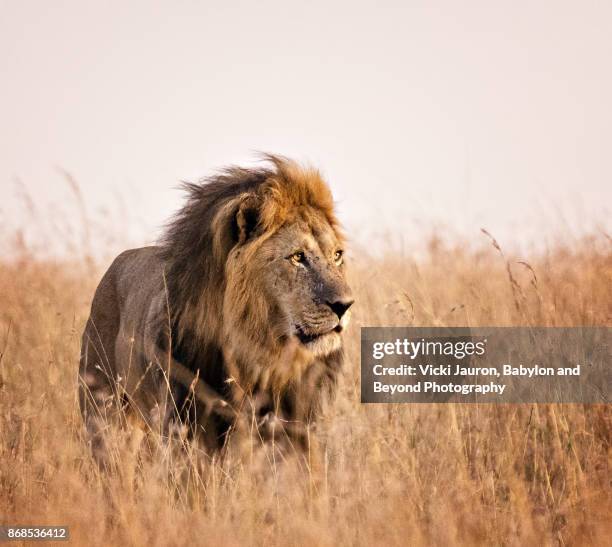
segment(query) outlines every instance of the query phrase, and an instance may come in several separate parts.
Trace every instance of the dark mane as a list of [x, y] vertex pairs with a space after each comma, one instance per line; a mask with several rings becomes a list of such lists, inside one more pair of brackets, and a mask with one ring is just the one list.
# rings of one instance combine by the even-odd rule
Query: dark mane
[[[219, 227], [214, 224], [220, 212], [242, 194], [252, 192], [274, 173], [269, 168], [249, 169], [230, 167], [197, 183], [182, 183], [188, 194], [187, 201], [169, 223], [159, 244], [159, 253], [165, 264], [165, 281], [170, 311], [171, 334], [159, 344], [172, 352], [172, 357], [195, 373], [210, 386], [225, 397], [230, 397], [227, 381], [227, 371], [223, 365], [222, 345], [218, 333], [202, 332], [199, 315], [203, 312], [215, 316], [221, 316], [225, 282], [224, 267], [227, 254], [233, 245], [233, 226], [227, 225], [227, 238], [219, 247], [215, 241]], [[186, 404], [187, 390], [178, 385], [175, 394], [178, 408]], [[230, 424], [217, 420], [216, 428], [220, 432], [226, 431]], [[165, 325], [162, 331], [167, 333], [168, 317], [159, 319]], [[230, 225], [235, 211], [231, 211], [225, 217]]]
[[[188, 367], [199, 354], [206, 351], [218, 333], [204, 333], [200, 327], [199, 313], [205, 312], [209, 317], [220, 317], [225, 281], [224, 268], [227, 255], [234, 243], [233, 239], [236, 229], [232, 224], [236, 210], [222, 211], [243, 194], [252, 193], [275, 172], [269, 168], [246, 169], [239, 167], [228, 167], [220, 172], [204, 179], [198, 183], [183, 182], [183, 189], [187, 191], [187, 201], [166, 226], [166, 230], [159, 243], [159, 253], [165, 264], [165, 280], [171, 317], [173, 353]], [[225, 240], [218, 242], [220, 226], [214, 224], [221, 212], [227, 221]]]
[[[186, 203], [169, 223], [160, 242], [159, 253], [165, 264], [165, 281], [168, 293], [175, 342], [185, 342], [188, 338], [196, 344], [203, 341], [197, 325], [211, 325], [202, 320], [204, 315], [220, 317], [225, 283], [225, 265], [228, 254], [237, 242], [239, 228], [236, 222], [236, 214], [241, 203], [247, 196], [255, 196], [259, 205], [258, 219], [253, 221], [264, 231], [272, 230], [284, 223], [288, 215], [300, 205], [311, 205], [325, 213], [330, 225], [339, 230], [333, 210], [333, 201], [328, 188], [316, 170], [305, 169], [285, 157], [267, 154], [261, 157], [269, 163], [266, 167], [256, 168], [229, 167], [197, 183], [183, 183], [188, 195]], [[208, 332], [206, 339], [216, 338], [219, 333]]]
[[[227, 290], [236, 288], [228, 283], [227, 259], [254, 253], [261, 242], [300, 213], [311, 209], [322, 213], [332, 229], [342, 238], [333, 209], [333, 200], [329, 189], [316, 169], [305, 168], [283, 157], [266, 155], [267, 165], [257, 168], [230, 167], [197, 183], [183, 183], [188, 195], [185, 204], [168, 224], [157, 251], [164, 264], [164, 281], [170, 313], [158, 318], [160, 337], [158, 345], [225, 399], [232, 400], [232, 383], [227, 380], [236, 373], [235, 366], [239, 367], [238, 377], [246, 369], [255, 370], [260, 374], [260, 362], [235, 361], [232, 352], [238, 348], [236, 340], [251, 349], [259, 332], [256, 317], [247, 318], [247, 327], [235, 316], [227, 326]], [[330, 386], [334, 383], [326, 377], [335, 377], [341, 361], [341, 351], [327, 357], [327, 367], [318, 370], [316, 380], [310, 383], [320, 391], [326, 391], [320, 383]], [[175, 386], [175, 399], [179, 408], [186, 403], [188, 393], [184, 386]], [[214, 415], [216, 433], [225, 435], [231, 423]], [[289, 388], [282, 402], [288, 412], [295, 411], [292, 392]], [[247, 339], [248, 328], [252, 329]]]

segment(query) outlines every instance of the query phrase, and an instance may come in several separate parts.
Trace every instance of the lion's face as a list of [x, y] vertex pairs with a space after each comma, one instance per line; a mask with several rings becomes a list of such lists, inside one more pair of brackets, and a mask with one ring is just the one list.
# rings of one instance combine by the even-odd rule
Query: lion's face
[[323, 356], [339, 349], [341, 345], [340, 334], [348, 324], [353, 297], [345, 278], [345, 269], [343, 244], [320, 212], [305, 211], [291, 223], [284, 226], [268, 239], [260, 248], [263, 288], [269, 300], [278, 308], [280, 320], [278, 327], [286, 337], [293, 338], [317, 356]]
[[[234, 317], [237, 324], [242, 325], [242, 334], [250, 337], [253, 345], [281, 348], [289, 344], [303, 348], [315, 357], [324, 357], [340, 349], [342, 341], [340, 333], [346, 328], [349, 320], [349, 309], [354, 301], [345, 277], [345, 268], [343, 242], [322, 213], [312, 208], [303, 208], [273, 233], [247, 244], [244, 249], [235, 249], [230, 258], [228, 276], [233, 280], [228, 285], [226, 304], [231, 303], [231, 308], [226, 307], [226, 312]], [[253, 324], [259, 324], [258, 331], [253, 328]]]

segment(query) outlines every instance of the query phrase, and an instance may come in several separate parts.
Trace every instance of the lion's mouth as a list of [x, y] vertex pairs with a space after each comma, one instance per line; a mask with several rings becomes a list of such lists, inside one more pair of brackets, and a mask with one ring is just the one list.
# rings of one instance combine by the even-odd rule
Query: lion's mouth
[[301, 326], [297, 325], [295, 327], [295, 336], [299, 339], [301, 343], [305, 345], [310, 344], [319, 339], [332, 333], [340, 333], [343, 329], [342, 325], [339, 322], [335, 327], [329, 330], [318, 332], [313, 333], [305, 331]]

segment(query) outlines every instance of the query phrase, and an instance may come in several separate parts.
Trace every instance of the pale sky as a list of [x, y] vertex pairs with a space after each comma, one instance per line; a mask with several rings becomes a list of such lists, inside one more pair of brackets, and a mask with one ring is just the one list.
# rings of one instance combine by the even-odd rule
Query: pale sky
[[356, 240], [364, 241], [375, 232], [391, 230], [402, 232], [408, 244], [435, 226], [444, 225], [477, 241], [484, 226], [506, 244], [521, 244], [565, 230], [575, 234], [598, 227], [610, 231], [612, 181], [612, 3], [605, 1], [448, 1], [184, 2], [55, 2], [1, 1], [0, 34], [0, 227], [3, 231], [23, 220], [23, 192], [32, 194], [38, 211], [79, 222], [77, 208], [58, 166], [74, 174], [86, 196], [86, 215], [93, 217], [104, 207], [123, 220], [135, 239], [153, 240], [164, 220], [180, 205], [182, 196], [176, 189], [179, 179], [197, 179], [228, 163], [251, 161], [256, 150], [281, 153], [318, 165], [331, 183], [345, 225]]

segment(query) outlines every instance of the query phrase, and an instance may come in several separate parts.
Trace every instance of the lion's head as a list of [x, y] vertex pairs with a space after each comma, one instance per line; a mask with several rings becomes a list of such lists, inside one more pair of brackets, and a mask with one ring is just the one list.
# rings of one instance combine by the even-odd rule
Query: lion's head
[[190, 198], [168, 230], [163, 250], [168, 266], [167, 274], [173, 321], [180, 343], [192, 352], [212, 344], [220, 348], [225, 358], [249, 385], [282, 385], [292, 381], [316, 361], [332, 360], [337, 365], [342, 349], [341, 334], [347, 324], [353, 299], [345, 275], [344, 240], [334, 213], [331, 193], [318, 171], [302, 167], [292, 161], [275, 156], [265, 156], [272, 166], [258, 169], [230, 168], [200, 184], [188, 184]]

